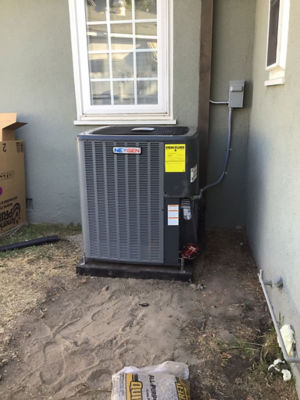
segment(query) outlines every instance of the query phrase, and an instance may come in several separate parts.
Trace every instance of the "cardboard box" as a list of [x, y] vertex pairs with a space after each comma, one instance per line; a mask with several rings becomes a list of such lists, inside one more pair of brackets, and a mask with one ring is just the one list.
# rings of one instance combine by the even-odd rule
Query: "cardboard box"
[[2, 113], [0, 116], [0, 234], [13, 228], [18, 225], [26, 222], [26, 206], [25, 183], [24, 158], [24, 144], [23, 140], [15, 140], [15, 130], [26, 124], [21, 122], [17, 122], [17, 113]]

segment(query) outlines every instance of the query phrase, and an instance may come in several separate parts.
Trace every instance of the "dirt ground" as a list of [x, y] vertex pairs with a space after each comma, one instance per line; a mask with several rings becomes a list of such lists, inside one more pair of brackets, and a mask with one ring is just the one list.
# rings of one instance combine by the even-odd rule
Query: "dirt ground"
[[242, 231], [213, 231], [208, 234], [207, 250], [195, 264], [195, 284], [150, 280], [146, 281], [75, 276], [75, 265], [81, 254], [77, 230], [62, 230], [56, 227], [64, 239], [60, 243], [1, 254], [0, 262], [0, 400], [50, 399], [55, 400], [110, 400], [111, 375], [126, 365], [144, 366], [169, 360], [182, 361], [189, 364], [192, 400], [252, 400], [297, 400], [293, 382], [284, 383], [280, 375], [276, 376], [267, 371], [267, 365], [277, 357], [278, 350], [272, 329], [269, 316], [257, 278], [257, 269], [251, 257]]

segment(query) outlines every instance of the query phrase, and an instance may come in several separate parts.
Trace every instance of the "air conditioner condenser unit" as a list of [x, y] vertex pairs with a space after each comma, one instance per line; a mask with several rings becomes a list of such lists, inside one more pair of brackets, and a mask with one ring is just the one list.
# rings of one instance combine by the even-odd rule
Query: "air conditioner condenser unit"
[[165, 278], [186, 280], [191, 278], [191, 268], [187, 267], [186, 261], [199, 251], [200, 232], [203, 228], [199, 211], [199, 201], [192, 199], [199, 191], [199, 136], [197, 130], [179, 126], [141, 127], [125, 126], [123, 127], [106, 127], [86, 132], [77, 136], [78, 148], [82, 226], [83, 230], [84, 252], [83, 260], [77, 265], [77, 272], [81, 274], [95, 274], [103, 276], [135, 276], [145, 278]]

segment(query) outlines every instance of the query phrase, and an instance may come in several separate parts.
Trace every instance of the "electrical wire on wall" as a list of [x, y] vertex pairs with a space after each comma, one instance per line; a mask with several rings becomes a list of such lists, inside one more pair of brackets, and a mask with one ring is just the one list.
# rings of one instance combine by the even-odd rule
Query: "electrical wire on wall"
[[[193, 199], [201, 199], [205, 191], [221, 183], [227, 173], [227, 171], [230, 155], [231, 150], [232, 128], [232, 109], [233, 108], [229, 107], [228, 114], [228, 132], [227, 137], [226, 150], [224, 162], [223, 169], [218, 179], [215, 181], [201, 188], [199, 194], [194, 196]], [[219, 105], [229, 105], [229, 101], [219, 101], [221, 102], [210, 100], [211, 105], [212, 104]]]

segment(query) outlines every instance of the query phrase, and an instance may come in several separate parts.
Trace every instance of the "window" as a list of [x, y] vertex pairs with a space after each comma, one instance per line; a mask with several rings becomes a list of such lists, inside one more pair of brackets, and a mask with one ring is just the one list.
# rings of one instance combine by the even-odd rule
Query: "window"
[[287, 50], [288, 38], [289, 18], [290, 0], [270, 0], [269, 7], [268, 41], [267, 46], [266, 69], [269, 74], [269, 80], [265, 82], [265, 86], [280, 84], [284, 84]]
[[170, 39], [171, 13], [171, 0], [69, 0], [75, 87], [76, 91], [77, 114], [78, 124], [121, 123], [148, 121], [152, 123], [159, 122], [173, 123], [172, 118], [171, 79], [172, 75], [171, 60], [172, 43]]

